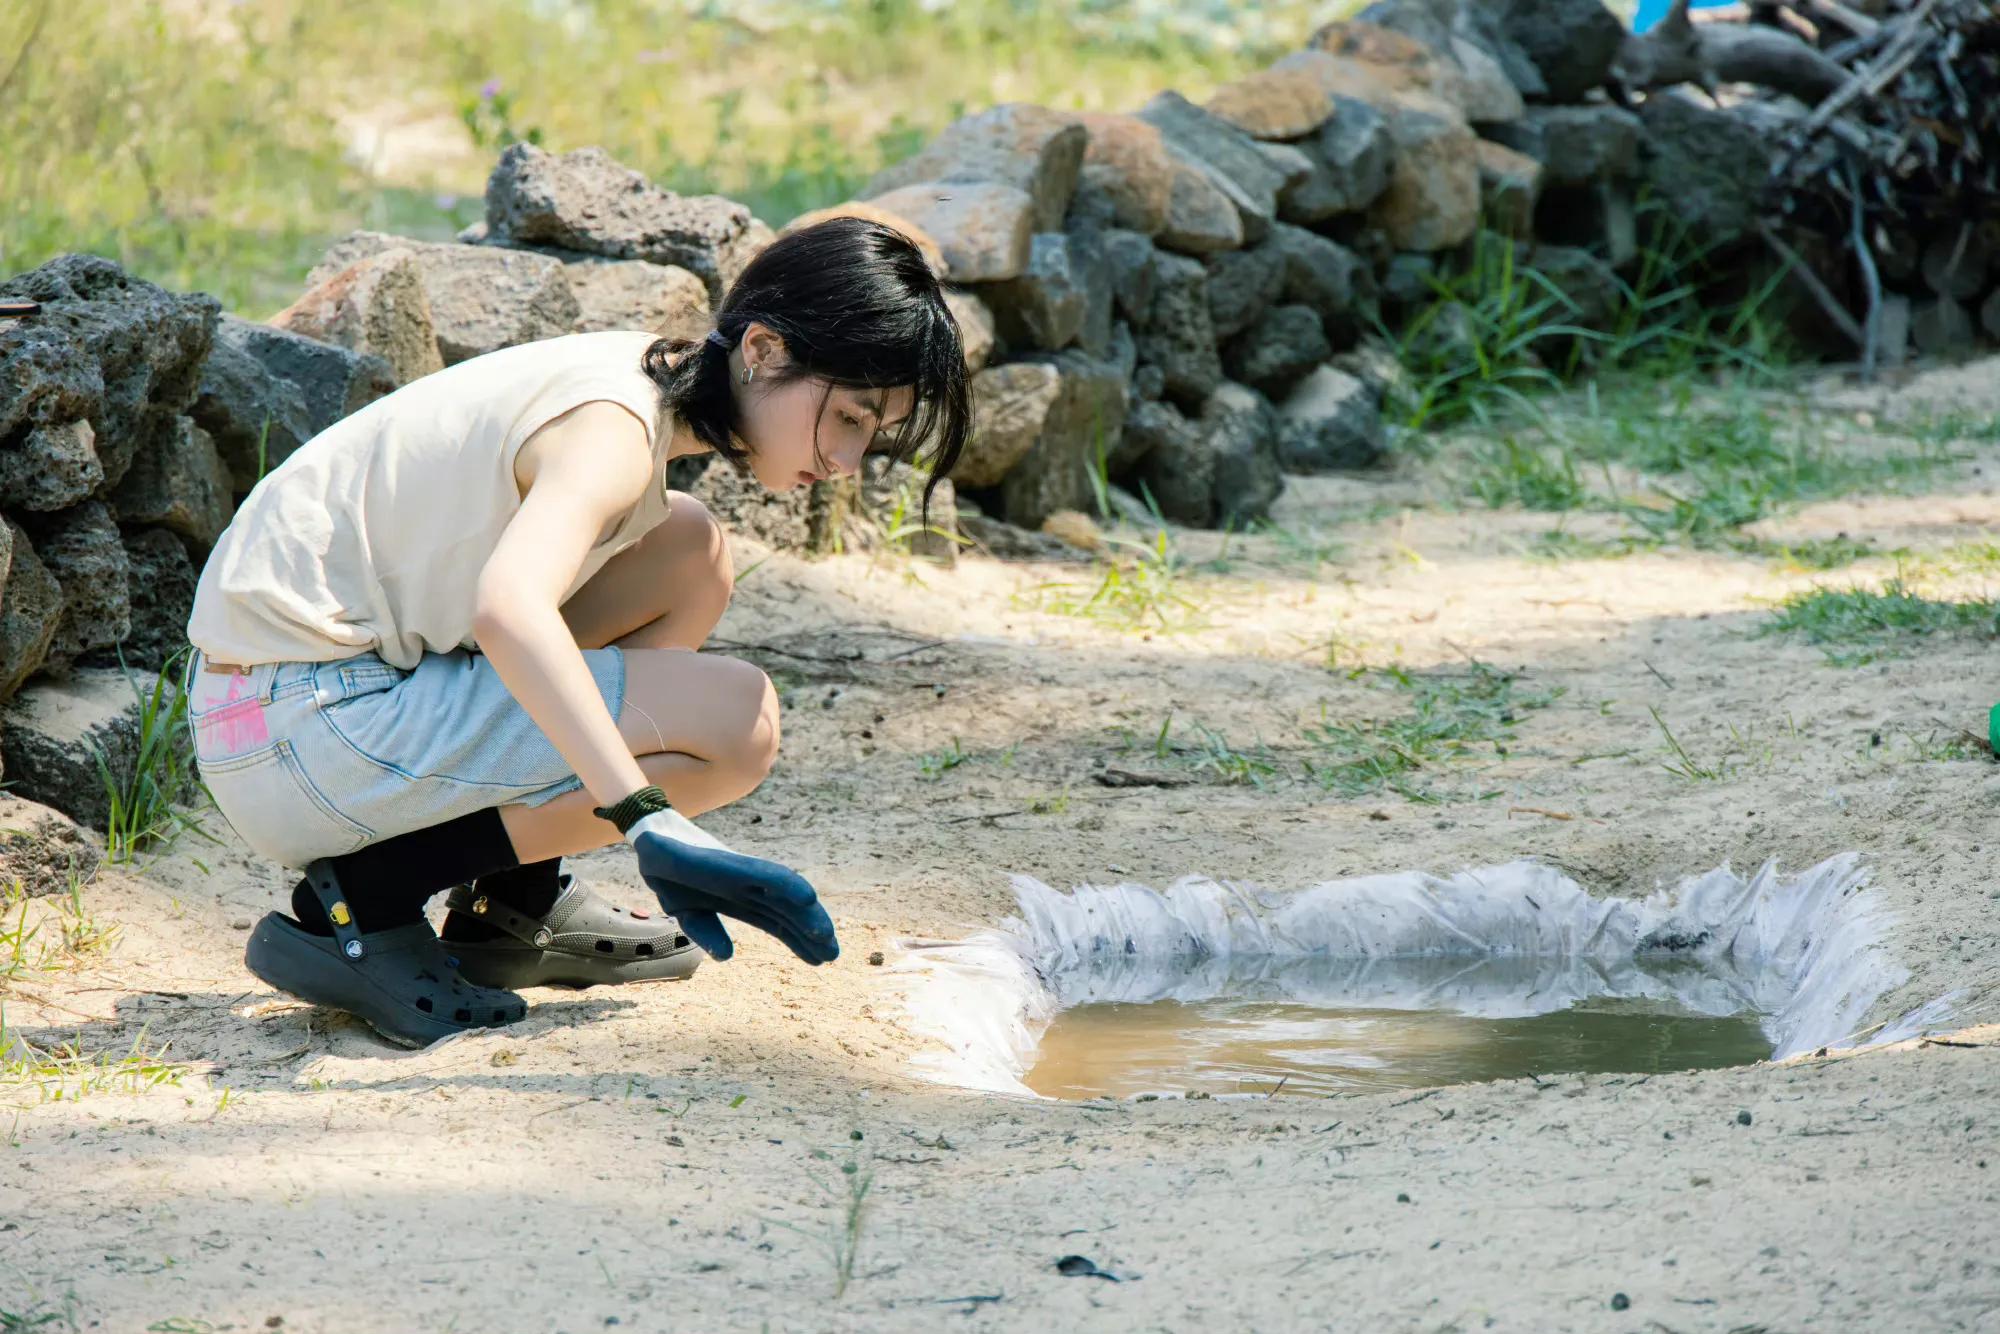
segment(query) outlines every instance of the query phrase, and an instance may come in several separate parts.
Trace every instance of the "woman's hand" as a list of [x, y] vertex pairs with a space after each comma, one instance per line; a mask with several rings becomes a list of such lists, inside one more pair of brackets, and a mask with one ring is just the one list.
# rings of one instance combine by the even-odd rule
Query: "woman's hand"
[[729, 851], [672, 809], [644, 815], [625, 831], [634, 848], [642, 876], [688, 937], [718, 961], [730, 959], [735, 948], [719, 917], [727, 915], [778, 938], [800, 959], [815, 965], [831, 962], [840, 954], [834, 926], [812, 886], [794, 871], [777, 863]]

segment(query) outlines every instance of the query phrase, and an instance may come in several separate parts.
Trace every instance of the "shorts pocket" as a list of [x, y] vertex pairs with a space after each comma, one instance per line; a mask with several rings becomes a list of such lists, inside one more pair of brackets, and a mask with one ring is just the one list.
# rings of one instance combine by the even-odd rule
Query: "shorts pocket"
[[219, 809], [246, 843], [261, 854], [297, 868], [314, 859], [355, 851], [375, 836], [372, 830], [340, 812], [313, 782], [300, 763], [290, 740], [282, 740], [248, 755], [202, 763], [201, 774]]

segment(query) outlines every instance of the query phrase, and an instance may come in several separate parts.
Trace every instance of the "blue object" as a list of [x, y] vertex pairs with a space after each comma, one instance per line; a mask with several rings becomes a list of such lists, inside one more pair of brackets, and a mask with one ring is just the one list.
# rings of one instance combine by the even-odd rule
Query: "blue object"
[[[1672, 9], [1673, 0], [1640, 0], [1632, 25], [1633, 32], [1639, 34], [1645, 33], [1662, 21]], [[1691, 0], [1690, 9], [1722, 7], [1737, 1], [1735, 0]]]
[[812, 886], [794, 871], [777, 863], [721, 849], [702, 848], [657, 833], [644, 832], [633, 840], [640, 871], [665, 911], [674, 916], [687, 936], [718, 961], [731, 958], [735, 948], [719, 917], [730, 916], [778, 938], [803, 961], [816, 965], [833, 961], [840, 953], [833, 923]]

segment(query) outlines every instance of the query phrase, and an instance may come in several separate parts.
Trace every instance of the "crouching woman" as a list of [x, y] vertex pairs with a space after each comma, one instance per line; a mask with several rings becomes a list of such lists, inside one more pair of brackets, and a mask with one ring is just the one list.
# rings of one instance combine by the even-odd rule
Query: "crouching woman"
[[[254, 928], [245, 962], [265, 982], [301, 998], [354, 1013], [390, 1039], [413, 1046], [525, 1014], [516, 986], [610, 983], [686, 976], [700, 956], [730, 957], [724, 915], [775, 935], [805, 961], [827, 963], [839, 952], [833, 925], [810, 884], [782, 864], [725, 850], [687, 818], [744, 797], [768, 774], [780, 744], [777, 700], [765, 674], [742, 660], [698, 653], [731, 598], [732, 572], [724, 535], [697, 500], [666, 487], [670, 459], [712, 451], [776, 492], [855, 472], [871, 442], [885, 432], [900, 456], [924, 450], [937, 485], [963, 448], [970, 414], [959, 333], [920, 251], [892, 228], [840, 217], [779, 238], [745, 269], [720, 306], [712, 333], [693, 343], [636, 332], [582, 333], [500, 350], [419, 379], [318, 434], [257, 485], [204, 567], [190, 624], [189, 706], [197, 759], [218, 807], [252, 850], [302, 872], [287, 915], [273, 911]], [[624, 837], [663, 914], [616, 905], [561, 869], [560, 859]], [[424, 917], [427, 899], [451, 891], [441, 939]]]

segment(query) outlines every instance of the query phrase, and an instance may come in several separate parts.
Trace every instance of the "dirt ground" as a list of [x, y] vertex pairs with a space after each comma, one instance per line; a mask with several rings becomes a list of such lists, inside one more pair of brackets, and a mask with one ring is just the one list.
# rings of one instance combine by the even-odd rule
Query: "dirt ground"
[[[1375, 478], [1296, 479], [1278, 509], [1283, 534], [1176, 533], [1202, 626], [1147, 635], [1043, 609], [1042, 584], [1096, 580], [1095, 567], [851, 555], [808, 564], [741, 546], [742, 582], [720, 637], [773, 672], [787, 698], [781, 766], [752, 798], [703, 821], [738, 848], [787, 860], [822, 888], [843, 936], [842, 960], [815, 972], [759, 937], [684, 985], [535, 993], [521, 1025], [403, 1053], [351, 1021], [276, 997], [240, 966], [250, 920], [284, 901], [285, 875], [239, 848], [190, 841], [133, 876], [106, 867], [84, 891], [97, 920], [122, 930], [101, 958], [0, 984], [9, 1027], [41, 1046], [74, 1038], [86, 1053], [163, 1045], [187, 1073], [147, 1092], [0, 1085], [0, 1329], [326, 1332], [749, 1329], [2000, 1330], [2000, 884], [1990, 872], [2000, 766], [1950, 742], [1999, 699], [1988, 639], [1942, 636], [1861, 667], [1834, 666], [1817, 647], [1753, 634], [1786, 592], [1891, 573], [1886, 559], [1821, 574], [1764, 557], [1683, 549], [1555, 563], [1529, 552], [1552, 516], [1456, 505], [1448, 468], [1412, 462]], [[1896, 920], [1888, 943], [1911, 979], [1878, 1005], [1871, 1026], [1950, 994], [1950, 1038], [1703, 1074], [1548, 1078], [1374, 1096], [1075, 1104], [1002, 1099], [919, 1082], [893, 964], [903, 940], [956, 938], [1006, 917], [1017, 871], [1058, 886], [1117, 878], [1159, 885], [1193, 872], [1288, 888], [1352, 873], [1546, 859], [1596, 893], [1640, 893], [1719, 864], [1803, 866], [1855, 848]], [[1331, 794], [1302, 776], [1311, 724], [1398, 707], [1356, 664], [1460, 672], [1475, 657], [1562, 696], [1519, 717], [1512, 741], [1425, 777], [1448, 801]], [[2000, 445], [1984, 443], [1918, 495], [1860, 496], [1812, 506], [1755, 531], [1787, 542], [1842, 534], [1925, 551], [2000, 537]], [[1860, 446], [1896, 410], [1959, 398], [1990, 414], [2000, 402], [2000, 366], [1814, 401]], [[1155, 750], [1170, 712], [1169, 736], [1195, 742], [1201, 726], [1275, 766], [1259, 787]], [[867, 1182], [851, 1283], [835, 1297], [849, 1183]], [[1176, 772], [1186, 787], [1104, 787], [1104, 768]], [[1713, 780], [1676, 776], [1652, 707]], [[601, 883], [636, 889], [628, 863], [613, 852], [580, 860]], [[1124, 1280], [1062, 1276], [1054, 1262], [1074, 1252]]]

